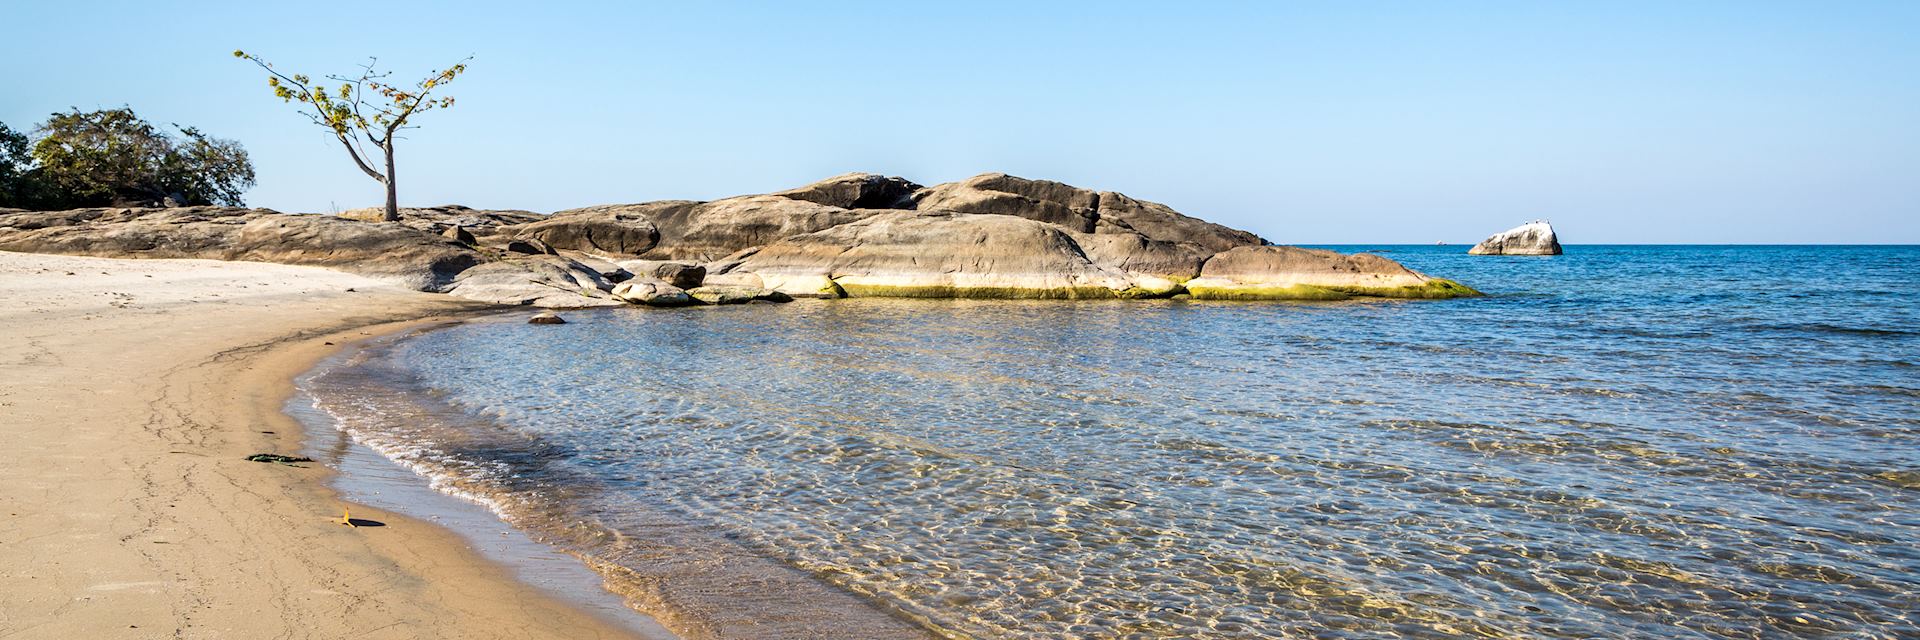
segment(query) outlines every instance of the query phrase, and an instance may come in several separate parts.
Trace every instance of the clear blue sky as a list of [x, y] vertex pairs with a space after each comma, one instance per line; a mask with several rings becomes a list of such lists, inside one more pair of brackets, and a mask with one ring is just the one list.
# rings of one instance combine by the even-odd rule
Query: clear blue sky
[[246, 144], [260, 172], [249, 203], [293, 212], [377, 205], [380, 187], [355, 171], [335, 142], [268, 94], [262, 73], [229, 54], [238, 47], [312, 75], [347, 72], [368, 54], [408, 77], [473, 54], [470, 73], [451, 87], [459, 105], [427, 116], [400, 149], [401, 203], [549, 210], [594, 204], [766, 192], [857, 169], [905, 176], [929, 185], [991, 170], [1125, 192], [1289, 243], [1470, 241], [1529, 219], [1552, 218], [1567, 242], [1920, 242], [1920, 2], [1680, 2], [946, 3], [640, 3], [506, 2], [410, 3], [114, 2], [5, 0], [0, 16], [0, 122], [27, 129], [56, 109], [130, 106], [153, 122], [182, 122]]

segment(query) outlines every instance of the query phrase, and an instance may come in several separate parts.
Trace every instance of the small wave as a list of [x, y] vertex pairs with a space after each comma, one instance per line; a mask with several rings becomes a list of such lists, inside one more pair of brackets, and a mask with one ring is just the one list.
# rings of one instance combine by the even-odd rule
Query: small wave
[[1920, 335], [1920, 331], [1880, 327], [1857, 327], [1815, 322], [1807, 323], [1773, 324], [1757, 325], [1751, 328], [1757, 331], [1814, 334], [1846, 335], [1872, 337], [1896, 337]]

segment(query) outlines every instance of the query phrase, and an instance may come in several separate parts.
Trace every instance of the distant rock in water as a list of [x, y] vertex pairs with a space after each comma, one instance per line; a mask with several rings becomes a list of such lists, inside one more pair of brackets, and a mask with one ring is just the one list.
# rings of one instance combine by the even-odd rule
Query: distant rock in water
[[405, 286], [499, 304], [567, 307], [783, 301], [795, 297], [1158, 298], [1188, 295], [1196, 299], [1336, 299], [1355, 296], [1433, 298], [1479, 295], [1466, 286], [1416, 273], [1387, 258], [1278, 247], [1255, 234], [1188, 216], [1164, 205], [1116, 193], [992, 172], [927, 188], [901, 177], [853, 172], [785, 191], [704, 201], [673, 200], [579, 208], [544, 216], [515, 210], [479, 210], [456, 206], [401, 209], [398, 222], [382, 222], [379, 209], [354, 210], [338, 215], [289, 215], [267, 210], [205, 207], [161, 209], [96, 209], [59, 212], [0, 211], [0, 250], [124, 257], [211, 258], [325, 266], [392, 279]]
[[1550, 223], [1543, 221], [1534, 221], [1489, 237], [1471, 248], [1468, 253], [1472, 255], [1562, 255], [1562, 248]]

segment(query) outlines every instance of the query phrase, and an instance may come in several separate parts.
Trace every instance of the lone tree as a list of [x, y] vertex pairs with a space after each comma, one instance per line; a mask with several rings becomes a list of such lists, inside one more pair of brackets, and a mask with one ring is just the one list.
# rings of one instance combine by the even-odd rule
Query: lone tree
[[55, 113], [35, 131], [37, 138], [26, 153], [28, 138], [0, 124], [0, 204], [45, 209], [104, 206], [137, 206], [242, 205], [242, 194], [254, 184], [255, 172], [243, 147], [235, 141], [213, 138], [194, 128], [174, 125], [180, 135], [173, 135], [139, 118], [129, 107], [84, 112]]
[[[399, 220], [395, 179], [394, 145], [398, 132], [416, 127], [409, 124], [412, 117], [434, 109], [454, 106], [454, 97], [431, 97], [435, 89], [452, 81], [466, 70], [466, 59], [446, 69], [436, 71], [407, 89], [386, 82], [392, 72], [377, 71], [378, 58], [370, 58], [357, 76], [325, 76], [341, 83], [334, 91], [302, 74], [284, 75], [262, 58], [237, 50], [232, 55], [254, 63], [269, 73], [268, 83], [276, 96], [289, 103], [297, 101], [305, 105], [301, 110], [313, 123], [329, 130], [343, 145], [358, 168], [385, 187], [386, 195], [384, 221]], [[379, 150], [385, 171], [376, 171], [369, 161], [373, 158], [366, 143]]]

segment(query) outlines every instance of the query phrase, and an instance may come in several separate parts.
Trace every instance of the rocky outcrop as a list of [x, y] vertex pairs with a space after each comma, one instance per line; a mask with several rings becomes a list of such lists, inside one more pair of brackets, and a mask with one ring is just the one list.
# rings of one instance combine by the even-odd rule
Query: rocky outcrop
[[1176, 282], [1183, 282], [1198, 276], [1202, 265], [1213, 253], [1193, 243], [1153, 240], [1139, 233], [1128, 232], [1071, 234], [1089, 260], [1097, 265], [1140, 277], [1149, 277]]
[[1197, 251], [1209, 255], [1242, 246], [1258, 246], [1270, 244], [1258, 235], [1182, 214], [1163, 204], [1136, 199], [1116, 192], [1100, 192], [1096, 233], [1111, 233], [1134, 232], [1153, 240], [1196, 245]]
[[709, 202], [671, 201], [597, 207], [555, 213], [556, 217], [577, 215], [586, 211], [608, 212], [651, 222], [658, 231], [658, 244], [637, 256], [644, 259], [705, 262], [754, 246], [791, 236], [825, 229], [870, 215], [870, 211], [849, 209], [775, 195], [738, 196]]
[[915, 208], [925, 210], [1010, 215], [1052, 223], [1080, 233], [1136, 233], [1150, 240], [1193, 244], [1206, 255], [1240, 246], [1256, 246], [1268, 243], [1257, 235], [1184, 215], [1162, 204], [1136, 199], [1117, 192], [1099, 192], [1052, 181], [1026, 179], [999, 173], [987, 173], [958, 182], [936, 185], [914, 195]]
[[264, 210], [214, 208], [98, 209], [43, 213], [0, 211], [0, 249], [122, 257], [178, 257], [265, 261], [328, 266], [494, 303], [568, 307], [626, 304], [671, 305], [695, 300], [712, 303], [854, 296], [1041, 298], [1128, 298], [1178, 296], [1245, 299], [1331, 299], [1355, 296], [1446, 297], [1475, 294], [1467, 287], [1415, 273], [1388, 259], [1272, 246], [1256, 235], [1187, 216], [1161, 204], [1049, 181], [991, 173], [924, 189], [905, 179], [874, 174], [846, 174], [792, 190], [702, 202], [678, 200], [572, 209], [544, 217], [523, 212], [444, 207], [405, 209], [398, 223], [359, 221], [379, 218], [377, 209], [337, 216], [286, 215]]
[[410, 288], [428, 291], [444, 291], [458, 274], [488, 259], [476, 250], [435, 234], [396, 224], [370, 224], [327, 215], [289, 215], [263, 209], [191, 207], [167, 209], [87, 209], [53, 212], [17, 212], [0, 214], [0, 250], [123, 258], [189, 258], [269, 262], [328, 267], [387, 280]]
[[912, 209], [913, 194], [924, 187], [902, 178], [868, 173], [849, 173], [830, 178], [799, 188], [769, 194], [778, 196], [846, 209]]
[[1057, 225], [1073, 232], [1089, 233], [1094, 231], [1098, 217], [1099, 195], [1095, 192], [1052, 181], [1026, 179], [999, 173], [989, 173], [975, 176], [963, 181], [936, 185], [914, 195], [915, 208], [920, 210], [1015, 216]]
[[1468, 251], [1469, 255], [1525, 255], [1529, 256], [1562, 255], [1562, 248], [1550, 223], [1543, 221], [1534, 221], [1509, 230], [1495, 234], [1477, 244]]
[[1109, 298], [1151, 295], [1125, 274], [1093, 264], [1074, 241], [1071, 233], [1059, 226], [1013, 216], [933, 212], [887, 212], [818, 232], [791, 237], [766, 246], [744, 258], [730, 272], [753, 273], [768, 288], [799, 297], [870, 296], [988, 298]]
[[[476, 236], [492, 235], [499, 228], [536, 222], [546, 217], [539, 214], [522, 210], [482, 210], [456, 205], [444, 205], [435, 207], [412, 207], [399, 209], [399, 225], [430, 232], [441, 233], [453, 226], [463, 227]], [[335, 215], [344, 218], [364, 222], [383, 223], [384, 207], [371, 207], [343, 211]]]
[[1204, 264], [1200, 277], [1185, 283], [1185, 289], [1196, 299], [1233, 300], [1339, 300], [1357, 296], [1399, 298], [1448, 298], [1480, 295], [1476, 291], [1452, 281], [1425, 276], [1383, 256], [1366, 253], [1348, 255], [1331, 251], [1284, 246], [1238, 247], [1215, 255]]
[[649, 219], [637, 213], [617, 210], [588, 210], [562, 213], [531, 223], [502, 228], [500, 233], [522, 238], [539, 240], [556, 249], [577, 251], [616, 260], [636, 258], [657, 246], [660, 238], [659, 231]]
[[448, 293], [468, 299], [496, 304], [533, 306], [545, 308], [578, 308], [622, 305], [626, 303], [611, 295], [612, 284], [597, 272], [571, 259], [552, 255], [529, 255], [493, 261], [468, 269], [457, 277]]

